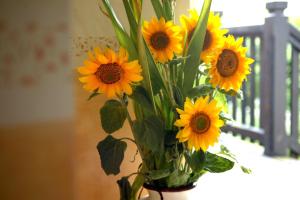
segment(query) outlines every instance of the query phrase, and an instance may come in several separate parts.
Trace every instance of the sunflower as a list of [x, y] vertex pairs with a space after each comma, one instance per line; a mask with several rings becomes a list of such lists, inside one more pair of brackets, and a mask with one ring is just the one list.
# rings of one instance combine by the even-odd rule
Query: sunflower
[[[202, 61], [206, 61], [206, 57], [212, 53], [214, 52], [215, 48], [223, 43], [223, 37], [226, 32], [227, 34], [227, 29], [221, 29], [221, 21], [219, 16], [215, 15], [211, 12], [208, 19], [206, 32], [204, 40], [203, 48], [200, 56]], [[189, 11], [190, 15], [190, 17], [183, 15], [180, 17], [180, 21], [184, 29], [184, 35], [187, 34], [187, 46], [190, 41], [193, 35], [195, 29], [198, 22], [199, 16], [196, 10], [194, 9], [193, 9]]]
[[176, 111], [180, 114], [180, 118], [175, 122], [175, 126], [182, 128], [178, 133], [176, 137], [178, 138], [180, 142], [186, 142], [187, 140], [189, 150], [194, 148], [197, 152], [200, 148], [204, 151], [206, 151], [208, 147], [216, 143], [220, 134], [220, 127], [223, 126], [223, 121], [219, 119], [219, 114], [222, 108], [217, 106], [217, 101], [213, 100], [209, 101], [209, 97], [208, 96], [204, 98], [202, 97], [197, 99], [194, 104], [188, 97], [186, 100], [184, 106], [184, 110], [178, 109]]
[[128, 54], [125, 49], [121, 48], [118, 53], [114, 52], [113, 50], [108, 48], [103, 52], [98, 48], [96, 48], [93, 53], [89, 51], [89, 59], [85, 60], [83, 66], [77, 68], [78, 72], [84, 76], [79, 78], [80, 82], [84, 83], [84, 88], [89, 91], [93, 91], [97, 89], [101, 92], [106, 94], [110, 98], [115, 97], [120, 94], [125, 93], [129, 95], [132, 94], [132, 89], [130, 85], [133, 82], [137, 82], [142, 80], [144, 78], [140, 75], [142, 70], [137, 60], [128, 63]]
[[239, 90], [243, 81], [250, 72], [251, 70], [249, 65], [255, 61], [250, 58], [246, 57], [247, 48], [242, 46], [243, 38], [238, 38], [240, 39], [235, 40], [233, 36], [229, 35], [225, 40], [222, 46], [216, 51], [214, 55], [210, 57], [210, 62], [211, 66], [209, 72], [211, 78], [210, 81], [213, 86], [217, 88], [217, 86], [226, 91], [232, 90], [237, 91]]
[[173, 21], [168, 21], [166, 22], [164, 18], [160, 18], [160, 20], [155, 19], [157, 18], [151, 18], [153, 19], [149, 22], [145, 21], [143, 27], [143, 34], [146, 41], [149, 47], [151, 52], [156, 60], [162, 63], [164, 63], [173, 58], [174, 54], [180, 54], [182, 51], [182, 38], [181, 31], [180, 27], [176, 26], [171, 22]]

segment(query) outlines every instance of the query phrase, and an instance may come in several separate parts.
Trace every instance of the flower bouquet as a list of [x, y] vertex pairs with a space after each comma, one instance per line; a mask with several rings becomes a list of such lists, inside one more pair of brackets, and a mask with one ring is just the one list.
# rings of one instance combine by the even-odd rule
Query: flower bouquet
[[[96, 146], [100, 154], [101, 166], [107, 175], [119, 173], [127, 145], [126, 141], [135, 143], [142, 161], [136, 172], [120, 179], [118, 183], [122, 199], [134, 200], [138, 198], [138, 194], [142, 187], [158, 192], [162, 196], [162, 192], [167, 191], [171, 192], [193, 188], [199, 178], [207, 172], [218, 173], [230, 170], [234, 165], [235, 159], [223, 145], [219, 153], [213, 153], [209, 151], [209, 147], [217, 143], [220, 133], [220, 129], [230, 118], [226, 112], [227, 102], [226, 95], [239, 96], [241, 84], [250, 72], [250, 64], [254, 61], [246, 56], [246, 48], [242, 46], [243, 38], [235, 39], [232, 35], [226, 36], [227, 31], [221, 28], [221, 21], [219, 16], [210, 12], [211, 0], [205, 0], [200, 13], [192, 9], [189, 16], [181, 15], [180, 20], [180, 25], [174, 25], [174, 8], [176, 4], [175, 0], [150, 0], [156, 15], [149, 21], [142, 20], [143, 6], [143, 0], [123, 0], [130, 27], [129, 31], [125, 30], [108, 0], [102, 0], [101, 11], [110, 19], [120, 46], [118, 53], [109, 48], [103, 49], [95, 48], [93, 52], [88, 52], [88, 58], [78, 70], [81, 75], [79, 79], [84, 85], [85, 89], [91, 92], [90, 99], [99, 94], [105, 94], [108, 99], [100, 111], [102, 127], [108, 136]], [[115, 138], [113, 133], [121, 128], [126, 120], [130, 123], [133, 138]], [[128, 103], [131, 99], [134, 110], [134, 117], [128, 113]], [[132, 184], [128, 181], [130, 177], [135, 177]]]

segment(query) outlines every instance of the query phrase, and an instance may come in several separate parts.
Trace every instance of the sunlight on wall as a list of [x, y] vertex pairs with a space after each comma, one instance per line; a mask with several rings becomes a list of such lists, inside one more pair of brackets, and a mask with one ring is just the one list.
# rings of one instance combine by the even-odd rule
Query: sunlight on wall
[[[222, 11], [223, 13], [222, 19], [224, 27], [232, 27], [252, 25], [264, 24], [264, 18], [268, 16], [268, 12], [266, 9], [266, 3], [275, 1], [273, 0], [214, 0], [212, 4], [211, 11]], [[288, 7], [285, 12], [285, 15], [291, 17], [300, 17], [299, 9], [300, 5], [300, 0], [287, 0], [288, 4]], [[200, 11], [202, 4], [203, 0], [191, 0], [191, 8], [195, 8]]]

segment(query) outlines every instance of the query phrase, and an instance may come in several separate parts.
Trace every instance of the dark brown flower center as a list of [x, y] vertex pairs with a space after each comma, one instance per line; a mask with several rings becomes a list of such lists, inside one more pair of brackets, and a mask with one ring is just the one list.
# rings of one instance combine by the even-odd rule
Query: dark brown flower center
[[236, 71], [238, 67], [239, 63], [239, 61], [237, 55], [233, 51], [228, 49], [224, 49], [220, 55], [219, 56], [217, 63], [217, 69], [220, 75], [224, 77], [228, 77], [233, 75]]
[[198, 133], [196, 134], [201, 134], [207, 131], [210, 127], [210, 119], [205, 113], [199, 112], [201, 113], [196, 113], [196, 114], [192, 116], [190, 123], [190, 127], [192, 128], [192, 131]]
[[203, 46], [203, 50], [207, 50], [210, 46], [212, 42], [212, 36], [210, 32], [211, 31], [206, 30], [206, 32]]
[[165, 32], [160, 32], [162, 31], [158, 32], [157, 32], [152, 35], [150, 39], [151, 45], [154, 49], [158, 50], [162, 50], [166, 48], [168, 45], [170, 41], [170, 40], [168, 36]]
[[95, 73], [96, 76], [98, 80], [99, 80], [106, 84], [112, 84], [118, 82], [121, 78], [121, 76], [123, 72], [120, 66], [116, 63], [110, 63], [106, 64], [102, 64]]

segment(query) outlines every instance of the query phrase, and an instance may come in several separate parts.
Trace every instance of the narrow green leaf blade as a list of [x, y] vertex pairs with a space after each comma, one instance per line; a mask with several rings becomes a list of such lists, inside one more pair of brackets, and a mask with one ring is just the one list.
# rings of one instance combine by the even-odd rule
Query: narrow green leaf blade
[[129, 53], [129, 60], [135, 60], [138, 58], [138, 54], [135, 46], [134, 43], [121, 24], [116, 15], [113, 9], [110, 4], [109, 0], [102, 0], [103, 3], [107, 12], [109, 15], [114, 29], [118, 40], [121, 46], [125, 48]]
[[151, 2], [157, 17], [159, 20], [162, 16], [163, 18], [165, 14], [164, 15], [164, 10], [161, 3], [160, 4], [160, 0], [151, 0]]
[[137, 34], [138, 26], [137, 22], [135, 18], [133, 9], [130, 4], [129, 1], [130, 0], [123, 0], [123, 2], [127, 16], [129, 22], [131, 33], [133, 34], [132, 37], [132, 38], [136, 40], [137, 38]]
[[97, 148], [98, 151], [100, 156], [102, 169], [104, 170], [107, 175], [113, 174], [115, 175], [119, 174], [120, 170], [120, 166], [124, 158], [124, 153], [127, 147], [127, 144], [123, 141], [118, 140], [109, 135], [102, 141], [98, 143]]
[[138, 37], [138, 41], [139, 61], [143, 68], [143, 74], [146, 84], [146, 88], [149, 94], [153, 93], [154, 95], [158, 93], [164, 86], [162, 78], [160, 73], [157, 68], [156, 64], [146, 43], [142, 35], [142, 19], [139, 23]]
[[163, 0], [163, 7], [165, 15], [165, 19], [168, 21], [173, 19], [172, 7], [171, 2], [170, 0]]
[[210, 10], [210, 8], [212, 0], [204, 0], [204, 1], [201, 13], [198, 20], [194, 33], [188, 46], [187, 55], [190, 56], [186, 61], [184, 67], [183, 72], [184, 70], [184, 80], [183, 85], [184, 93], [186, 94], [189, 89], [193, 87], [194, 79], [200, 63], [200, 55], [204, 41], [205, 36], [206, 32], [207, 22]]
[[145, 177], [143, 175], [139, 174], [135, 177], [133, 184], [132, 185], [131, 200], [136, 200], [137, 198], [137, 196], [138, 192], [143, 185], [145, 181]]
[[105, 132], [110, 134], [116, 131], [122, 127], [126, 118], [127, 112], [126, 114], [126, 109], [119, 101], [115, 100], [108, 100], [100, 110], [101, 125]]

